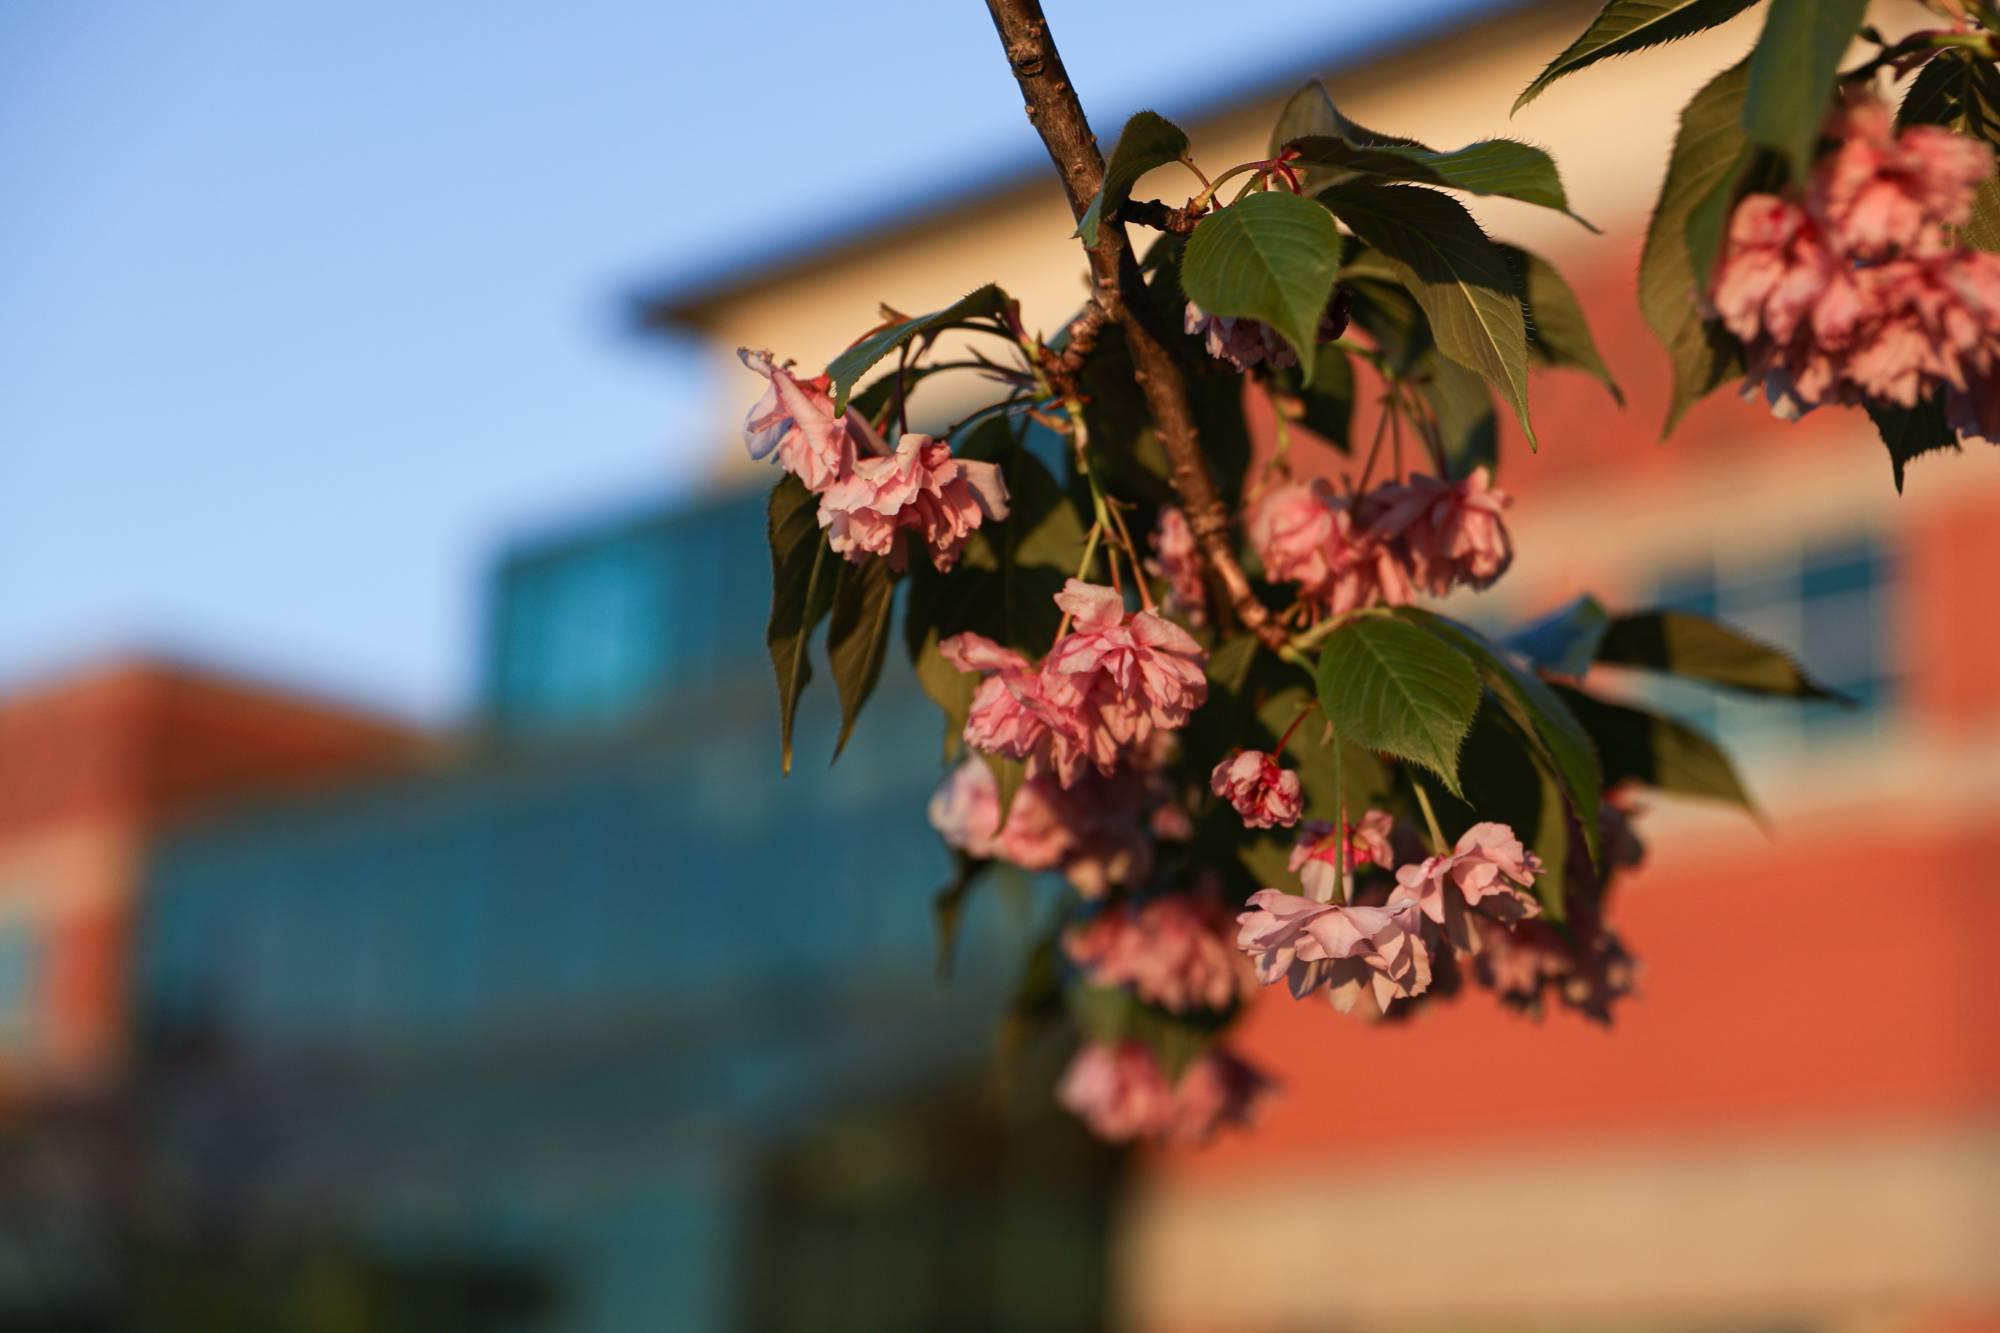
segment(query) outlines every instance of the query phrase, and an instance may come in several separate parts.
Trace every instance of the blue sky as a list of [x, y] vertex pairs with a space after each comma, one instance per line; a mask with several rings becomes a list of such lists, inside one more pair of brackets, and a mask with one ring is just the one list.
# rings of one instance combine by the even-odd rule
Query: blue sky
[[[574, 4], [17, 0], [0, 9], [0, 689], [119, 651], [157, 650], [443, 722], [471, 703], [483, 570], [508, 535], [668, 493], [695, 482], [714, 410], [691, 358], [625, 327], [628, 299], [661, 277], [796, 235], [831, 213], [849, 217], [916, 192], [909, 162], [1012, 165], [1035, 150], [977, 0], [735, 5], [629, 0]], [[1047, 0], [1053, 24], [1103, 133], [1140, 102], [1184, 108], [1260, 74], [1288, 71], [1422, 11], [1473, 8], [1477, 1], [1264, 0], [1254, 7], [1162, 0]]]

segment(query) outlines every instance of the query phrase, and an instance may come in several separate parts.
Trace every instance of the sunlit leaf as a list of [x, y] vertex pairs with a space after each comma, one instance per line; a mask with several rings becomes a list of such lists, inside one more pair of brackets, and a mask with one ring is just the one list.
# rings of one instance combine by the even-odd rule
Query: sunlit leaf
[[1743, 113], [1744, 128], [1751, 139], [1783, 155], [1793, 181], [1802, 183], [1810, 172], [1822, 124], [1825, 120], [1839, 63], [1857, 33], [1867, 9], [1867, 0], [1771, 0], [1759, 40], [1750, 59], [1749, 86]]
[[1203, 219], [1189, 238], [1180, 273], [1187, 298], [1211, 316], [1253, 318], [1273, 326], [1295, 350], [1302, 368], [1315, 365], [1319, 329], [1340, 264], [1342, 241], [1338, 228], [1323, 206], [1284, 190], [1255, 193]]
[[1555, 80], [1611, 56], [1630, 53], [1688, 36], [1719, 25], [1753, 4], [1757, 0], [1610, 0], [1587, 29], [1544, 69], [1518, 97], [1512, 109], [1517, 111]]
[[1807, 699], [1823, 699], [1850, 702], [1809, 675], [1789, 654], [1712, 619], [1681, 611], [1655, 610], [1616, 617], [1606, 632], [1597, 655], [1601, 663], [1676, 675], [1747, 693]]
[[828, 363], [827, 372], [832, 381], [835, 415], [845, 412], [849, 393], [863, 374], [885, 356], [913, 340], [978, 317], [998, 317], [1010, 306], [1010, 298], [996, 285], [986, 284], [941, 310], [880, 329], [857, 342]]
[[1546, 151], [1512, 139], [1482, 140], [1455, 150], [1439, 151], [1417, 146], [1362, 146], [1339, 136], [1311, 135], [1290, 143], [1303, 163], [1328, 170], [1455, 189], [1474, 194], [1509, 198], [1561, 211], [1589, 228], [1589, 223], [1571, 211], [1553, 158]]
[[1176, 161], [1188, 152], [1189, 142], [1185, 132], [1171, 122], [1151, 111], [1140, 111], [1127, 121], [1107, 164], [1102, 185], [1088, 207], [1073, 234], [1082, 238], [1086, 246], [1096, 246], [1101, 222], [1106, 215], [1114, 216], [1130, 196], [1131, 189], [1147, 172]]
[[1480, 683], [1471, 663], [1449, 643], [1410, 624], [1382, 616], [1362, 615], [1336, 629], [1323, 646], [1316, 674], [1319, 704], [1342, 740], [1421, 765], [1436, 773], [1451, 791], [1458, 792], [1457, 757], [1479, 703]]
[[1759, 812], [1728, 756], [1714, 741], [1674, 719], [1631, 705], [1610, 702], [1578, 689], [1556, 685], [1556, 691], [1590, 734], [1603, 763], [1607, 786], [1629, 781], [1663, 792], [1712, 799], [1736, 805], [1757, 817]]

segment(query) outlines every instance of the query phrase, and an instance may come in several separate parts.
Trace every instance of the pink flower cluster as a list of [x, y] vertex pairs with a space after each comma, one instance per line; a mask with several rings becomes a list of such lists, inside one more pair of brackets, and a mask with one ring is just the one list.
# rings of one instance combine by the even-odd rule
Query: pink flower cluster
[[1252, 894], [1238, 920], [1237, 946], [1252, 957], [1260, 981], [1267, 985], [1284, 980], [1296, 999], [1325, 988], [1335, 1009], [1348, 1013], [1366, 991], [1383, 1012], [1394, 999], [1413, 997], [1427, 989], [1431, 980], [1430, 954], [1422, 932], [1418, 903], [1405, 897], [1382, 907], [1335, 904], [1267, 888]]
[[947, 844], [973, 857], [1001, 859], [1033, 872], [1059, 870], [1084, 897], [1096, 898], [1115, 886], [1140, 883], [1151, 871], [1167, 795], [1152, 773], [1128, 769], [1107, 778], [1091, 770], [1066, 789], [1045, 774], [1027, 778], [1015, 794], [1002, 828], [999, 786], [985, 759], [972, 755], [949, 773], [934, 792], [928, 807], [929, 820]]
[[1482, 466], [1457, 483], [1413, 473], [1407, 482], [1389, 482], [1357, 495], [1343, 494], [1323, 479], [1279, 486], [1260, 498], [1247, 524], [1250, 539], [1271, 581], [1298, 583], [1302, 600], [1320, 614], [1337, 614], [1372, 605], [1403, 605], [1415, 601], [1420, 590], [1439, 597], [1461, 584], [1483, 590], [1503, 574], [1512, 561], [1512, 546], [1501, 515], [1512, 499], [1492, 484], [1487, 470]]
[[1507, 926], [1540, 914], [1540, 904], [1524, 890], [1531, 888], [1543, 865], [1505, 824], [1484, 821], [1466, 830], [1450, 855], [1434, 855], [1395, 871], [1400, 892], [1414, 899], [1423, 913], [1460, 952], [1475, 952], [1479, 943], [1470, 921], [1475, 914]]
[[[1332, 824], [1320, 821], [1308, 821], [1300, 826], [1300, 833], [1289, 858], [1288, 869], [1299, 876], [1308, 896], [1321, 901], [1331, 901], [1338, 895], [1340, 846]], [[1346, 863], [1350, 874], [1368, 866], [1392, 869], [1397, 856], [1393, 848], [1395, 830], [1392, 817], [1384, 811], [1370, 810], [1356, 823], [1348, 824]]]
[[1153, 555], [1145, 561], [1146, 571], [1168, 585], [1159, 608], [1163, 614], [1180, 617], [1197, 628], [1207, 623], [1206, 564], [1184, 512], [1174, 506], [1163, 506], [1159, 512], [1152, 538]]
[[1211, 773], [1211, 786], [1214, 793], [1228, 800], [1241, 816], [1245, 827], [1256, 829], [1292, 826], [1299, 821], [1303, 808], [1303, 793], [1298, 773], [1282, 768], [1276, 755], [1260, 751], [1238, 750], [1224, 758]]
[[1147, 1140], [1186, 1145], [1206, 1143], [1221, 1126], [1248, 1124], [1256, 1101], [1270, 1088], [1270, 1080], [1223, 1047], [1212, 1048], [1184, 1071], [1178, 1081], [1170, 1081], [1151, 1050], [1139, 1042], [1127, 1041], [1117, 1043], [1087, 1042], [1081, 1047], [1062, 1076], [1056, 1093], [1059, 1103], [1082, 1119], [1097, 1136], [1111, 1142]]
[[948, 443], [921, 434], [905, 433], [892, 453], [857, 412], [835, 418], [828, 376], [800, 380], [767, 353], [738, 349], [745, 366], [768, 379], [768, 390], [745, 419], [745, 442], [752, 459], [772, 455], [819, 497], [818, 520], [833, 550], [856, 564], [872, 556], [887, 558], [899, 572], [907, 560], [899, 533], [913, 533], [941, 572], [954, 566], [969, 535], [986, 521], [1007, 517], [1008, 494], [996, 464], [954, 458]]
[[1752, 194], [1737, 202], [1710, 290], [1712, 313], [1745, 345], [1752, 385], [1761, 385], [1778, 414], [1791, 417], [1827, 403], [1877, 402], [1910, 408], [1942, 387], [1948, 421], [1963, 435], [2000, 441], [2000, 256], [1954, 242], [1947, 228], [1967, 221], [1978, 185], [1994, 171], [1993, 151], [1983, 143], [1938, 127], [1917, 125], [1896, 133], [1887, 106], [1871, 98], [1849, 101], [1827, 127], [1839, 145], [1818, 162], [1801, 203], [1770, 194]]
[[1209, 890], [1196, 893], [1171, 893], [1135, 906], [1127, 902], [1110, 907], [1063, 933], [1063, 951], [1098, 986], [1129, 986], [1140, 999], [1172, 1012], [1225, 1011], [1254, 992], [1257, 984], [1245, 957], [1230, 945], [1229, 914], [1216, 892]]
[[1053, 774], [1060, 786], [1071, 787], [1090, 766], [1109, 777], [1130, 754], [1144, 749], [1155, 734], [1179, 729], [1206, 698], [1205, 653], [1187, 632], [1154, 612], [1127, 613], [1118, 591], [1071, 579], [1054, 599], [1070, 621], [1070, 630], [1058, 639], [1038, 668], [1020, 653], [975, 634], [959, 634], [939, 645], [945, 660], [961, 671], [982, 673], [963, 735], [972, 748], [1026, 761], [1030, 774]]

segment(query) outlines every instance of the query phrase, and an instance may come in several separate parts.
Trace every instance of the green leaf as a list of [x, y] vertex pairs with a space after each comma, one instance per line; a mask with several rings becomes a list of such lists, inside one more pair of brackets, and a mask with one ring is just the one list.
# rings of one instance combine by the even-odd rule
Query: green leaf
[[1805, 182], [1810, 172], [1840, 61], [1860, 28], [1868, 0], [1772, 0], [1750, 62], [1750, 82], [1742, 120], [1749, 138], [1782, 154], [1794, 182]]
[[836, 760], [850, 737], [857, 718], [877, 683], [885, 657], [890, 631], [896, 579], [886, 560], [872, 557], [859, 565], [842, 559], [835, 574], [827, 643], [828, 659], [841, 704], [842, 722], [834, 753]]
[[993, 864], [990, 860], [971, 857], [962, 852], [954, 852], [954, 873], [949, 883], [934, 895], [932, 907], [936, 941], [936, 971], [940, 980], [947, 980], [951, 975], [955, 953], [955, 941], [967, 898], [980, 877]]
[[1420, 389], [1435, 413], [1451, 478], [1463, 478], [1479, 465], [1497, 471], [1498, 459], [1497, 415], [1491, 393], [1485, 381], [1475, 373], [1441, 355], [1433, 347], [1419, 359]]
[[1314, 134], [1291, 143], [1302, 162], [1311, 166], [1393, 180], [1455, 189], [1478, 195], [1505, 197], [1561, 211], [1593, 231], [1597, 229], [1571, 210], [1554, 161], [1544, 150], [1512, 139], [1482, 140], [1455, 150], [1438, 151], [1418, 146], [1361, 146], [1341, 137]]
[[1256, 193], [1202, 219], [1189, 239], [1182, 264], [1182, 284], [1188, 299], [1211, 316], [1255, 318], [1273, 326], [1294, 349], [1302, 367], [1315, 364], [1319, 329], [1340, 263], [1342, 239], [1332, 217], [1317, 202], [1280, 190]]
[[1412, 625], [1382, 616], [1362, 615], [1335, 630], [1322, 649], [1316, 674], [1319, 703], [1343, 740], [1425, 766], [1437, 774], [1451, 791], [1459, 791], [1456, 759], [1479, 703], [1479, 682], [1471, 663], [1450, 645]]
[[1315, 80], [1304, 85], [1289, 99], [1273, 129], [1268, 148], [1270, 156], [1277, 157], [1286, 145], [1303, 138], [1319, 136], [1337, 138], [1361, 147], [1402, 147], [1428, 151], [1427, 146], [1413, 139], [1383, 134], [1359, 125], [1340, 112], [1322, 83]]
[[1000, 317], [1010, 307], [1011, 299], [996, 285], [987, 283], [942, 310], [894, 324], [868, 335], [835, 357], [827, 366], [834, 393], [834, 412], [837, 417], [845, 412], [849, 394], [862, 375], [883, 357], [915, 339], [936, 333], [950, 326], [980, 317]]
[[1611, 56], [1628, 54], [1716, 27], [1750, 6], [1756, 0], [1610, 0], [1589, 27], [1542, 71], [1518, 97], [1512, 109], [1517, 112], [1555, 80]]
[[1537, 446], [1526, 399], [1527, 340], [1521, 304], [1505, 257], [1462, 206], [1448, 196], [1420, 187], [1349, 182], [1330, 187], [1319, 196], [1364, 242], [1383, 257], [1421, 306], [1438, 350], [1488, 379], [1514, 408], [1532, 448]]
[[1436, 614], [1407, 606], [1396, 613], [1414, 625], [1419, 625], [1461, 650], [1469, 659], [1507, 717], [1524, 738], [1542, 771], [1558, 784], [1583, 834], [1593, 863], [1597, 854], [1597, 815], [1603, 784], [1598, 758], [1585, 730], [1550, 687], [1532, 672], [1524, 669], [1470, 627]]
[[789, 773], [792, 761], [792, 735], [797, 703], [811, 675], [807, 646], [813, 631], [826, 615], [832, 602], [834, 578], [827, 564], [832, 559], [817, 521], [817, 499], [795, 476], [787, 475], [772, 489], [768, 509], [768, 532], [773, 574], [773, 596], [766, 637], [779, 691], [783, 772]]
[[1680, 676], [1746, 693], [1852, 703], [1811, 677], [1789, 654], [1708, 618], [1675, 610], [1655, 610], [1616, 617], [1607, 631], [1598, 652], [1598, 662]]
[[1350, 258], [1339, 273], [1340, 286], [1350, 295], [1352, 325], [1368, 333], [1392, 370], [1407, 376], [1416, 370], [1433, 343], [1423, 311], [1390, 261], [1374, 250], [1358, 245], [1350, 247]]
[[1689, 217], [1695, 209], [1735, 179], [1747, 142], [1738, 117], [1749, 78], [1747, 60], [1716, 76], [1683, 108], [1678, 134], [1642, 251], [1639, 285], [1641, 306], [1646, 320], [1670, 355], [1675, 383], [1662, 436], [1670, 432], [1687, 408], [1743, 368], [1739, 347], [1720, 327], [1704, 320], [1702, 292], [1698, 286], [1688, 241]]
[[1519, 630], [1505, 641], [1505, 647], [1524, 656], [1537, 669], [1574, 677], [1582, 677], [1596, 659], [1599, 647], [1610, 625], [1610, 615], [1596, 598], [1584, 595]]
[[[1947, 50], [1930, 59], [1914, 79], [1898, 114], [1898, 125], [1929, 124], [1942, 126], [2000, 147], [2000, 68], [1963, 50]], [[2000, 176], [1989, 177], [1978, 186], [1972, 213], [1966, 225], [1956, 229], [1962, 241], [1987, 251], [2000, 250]]]
[[1941, 390], [1920, 401], [1912, 408], [1904, 408], [1892, 402], [1869, 399], [1864, 402], [1865, 410], [1875, 425], [1890, 457], [1895, 485], [1899, 494], [1903, 491], [1906, 465], [1915, 458], [1932, 451], [1959, 451], [1957, 432], [1946, 421]]
[[1575, 368], [1587, 372], [1602, 383], [1621, 407], [1624, 395], [1600, 355], [1578, 298], [1554, 265], [1542, 257], [1519, 247], [1502, 244], [1499, 248], [1506, 257], [1526, 313], [1526, 327], [1530, 363], [1542, 366]]
[[[1565, 921], [1567, 913], [1567, 888], [1570, 829], [1583, 827], [1581, 820], [1574, 820], [1556, 781], [1545, 769], [1537, 772], [1538, 804], [1529, 844], [1541, 858], [1543, 866], [1535, 881], [1534, 890], [1543, 910], [1543, 918], [1557, 925]], [[1590, 820], [1590, 829], [1595, 830], [1596, 820], [1594, 813]], [[1594, 845], [1590, 856], [1594, 865], [1596, 856]]]
[[1588, 731], [1603, 762], [1607, 786], [1629, 781], [1668, 793], [1711, 799], [1737, 805], [1761, 820], [1761, 815], [1727, 755], [1714, 741], [1678, 721], [1641, 708], [1610, 702], [1578, 689], [1556, 685], [1555, 690]]
[[1171, 122], [1149, 110], [1138, 112], [1126, 122], [1106, 167], [1102, 185], [1089, 204], [1073, 235], [1081, 237], [1086, 246], [1096, 246], [1101, 222], [1106, 215], [1114, 216], [1127, 200], [1134, 185], [1147, 172], [1180, 159], [1189, 149], [1187, 134]]

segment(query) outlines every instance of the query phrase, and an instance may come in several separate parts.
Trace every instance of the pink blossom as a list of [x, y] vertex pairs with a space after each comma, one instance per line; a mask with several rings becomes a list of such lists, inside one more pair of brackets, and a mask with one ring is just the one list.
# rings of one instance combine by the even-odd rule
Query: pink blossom
[[1325, 616], [1372, 605], [1403, 605], [1415, 600], [1417, 592], [1409, 552], [1397, 533], [1384, 531], [1373, 524], [1376, 517], [1388, 513], [1385, 490], [1371, 491], [1356, 501], [1338, 493], [1322, 478], [1307, 484], [1290, 483], [1267, 492], [1252, 510], [1247, 532], [1270, 580], [1298, 583], [1301, 599]]
[[1238, 916], [1237, 946], [1252, 957], [1260, 981], [1268, 985], [1284, 979], [1296, 998], [1326, 986], [1333, 1006], [1343, 1012], [1350, 1011], [1364, 990], [1370, 991], [1377, 1007], [1385, 1011], [1392, 1000], [1416, 995], [1428, 988], [1431, 977], [1429, 954], [1420, 932], [1418, 903], [1402, 897], [1384, 907], [1338, 906], [1268, 888], [1251, 895], [1248, 910]]
[[1096, 986], [1130, 986], [1140, 999], [1173, 1012], [1228, 1010], [1257, 986], [1246, 958], [1231, 945], [1229, 915], [1213, 892], [1167, 894], [1136, 906], [1121, 904], [1105, 909], [1082, 925], [1072, 927], [1063, 934], [1063, 949]]
[[1540, 913], [1538, 901], [1521, 890], [1531, 887], [1543, 866], [1505, 824], [1484, 821], [1468, 829], [1449, 856], [1430, 856], [1417, 865], [1405, 865], [1395, 872], [1400, 893], [1414, 898], [1424, 915], [1441, 928], [1452, 945], [1463, 953], [1475, 950], [1479, 943], [1468, 918], [1475, 913], [1507, 926]]
[[928, 806], [929, 820], [948, 845], [975, 857], [1000, 859], [1030, 871], [1060, 870], [1083, 897], [1098, 897], [1114, 886], [1139, 882], [1151, 871], [1154, 859], [1149, 807], [1160, 795], [1143, 775], [1125, 772], [1106, 778], [1092, 773], [1067, 790], [1046, 776], [1027, 777], [1016, 792], [1001, 829], [999, 786], [985, 760], [975, 756], [964, 761], [941, 781]]
[[1444, 596], [1460, 583], [1484, 590], [1506, 572], [1514, 555], [1501, 514], [1513, 502], [1507, 493], [1492, 486], [1490, 470], [1479, 465], [1465, 478], [1452, 483], [1421, 474], [1412, 474], [1406, 484], [1382, 488], [1379, 515], [1371, 522], [1375, 532], [1403, 541], [1416, 583], [1434, 596]]
[[1808, 194], [1808, 204], [1829, 229], [1841, 251], [1866, 261], [1914, 250], [1924, 243], [1926, 230], [1939, 224], [1961, 225], [1969, 218], [1977, 186], [1994, 171], [1993, 150], [1982, 142], [1940, 127], [1920, 124], [1895, 133], [1889, 108], [1874, 97], [1851, 99], [1826, 128], [1839, 145], [1816, 167]]
[[834, 418], [830, 379], [824, 375], [800, 381], [787, 368], [776, 364], [770, 352], [739, 349], [738, 355], [746, 367], [768, 379], [768, 390], [746, 417], [744, 437], [751, 458], [761, 459], [776, 451], [780, 465], [800, 478], [810, 490], [818, 494], [851, 467], [856, 451], [847, 420]]
[[1526, 921], [1510, 928], [1480, 917], [1472, 923], [1479, 936], [1475, 977], [1510, 1004], [1539, 1014], [1545, 991], [1551, 990], [1562, 1003], [1601, 1023], [1610, 1023], [1612, 1004], [1634, 991], [1638, 966], [1616, 934], [1603, 927], [1593, 913], [1568, 922], [1567, 933], [1538, 921]]
[[1211, 776], [1211, 788], [1216, 795], [1226, 798], [1237, 811], [1246, 827], [1260, 829], [1290, 826], [1298, 822], [1303, 809], [1303, 795], [1300, 780], [1296, 772], [1282, 768], [1276, 756], [1262, 751], [1244, 750], [1234, 752], [1216, 765]]
[[1004, 519], [1008, 512], [1006, 487], [996, 463], [955, 459], [948, 444], [917, 433], [905, 433], [891, 456], [861, 458], [820, 493], [819, 522], [827, 531], [831, 550], [858, 564], [871, 555], [887, 558], [892, 569], [903, 570], [906, 552], [896, 538], [901, 531], [913, 531], [930, 549], [933, 564], [941, 571], [950, 570], [969, 536], [988, 519]]
[[963, 733], [965, 742], [978, 751], [1028, 761], [1047, 757], [1051, 743], [1051, 719], [1057, 717], [1042, 698], [1040, 674], [1024, 655], [971, 632], [948, 637], [939, 643], [940, 656], [958, 671], [984, 675], [974, 694]]
[[1159, 512], [1152, 539], [1153, 555], [1145, 562], [1146, 572], [1166, 583], [1167, 590], [1160, 606], [1161, 613], [1179, 616], [1198, 628], [1207, 622], [1207, 603], [1205, 581], [1206, 565], [1183, 510], [1164, 505]]
[[1054, 730], [1051, 759], [1066, 786], [1086, 759], [1106, 774], [1114, 771], [1124, 751], [1146, 744], [1155, 730], [1178, 730], [1206, 697], [1205, 652], [1185, 630], [1151, 611], [1127, 615], [1119, 592], [1071, 578], [1055, 599], [1071, 621], [1071, 631], [1058, 640], [1044, 660], [1041, 673], [1041, 696], [1063, 719]]
[[1186, 333], [1202, 337], [1208, 356], [1228, 362], [1242, 372], [1262, 362], [1276, 369], [1297, 366], [1297, 356], [1281, 334], [1264, 322], [1249, 318], [1209, 316], [1190, 300], [1183, 315]]
[[[1328, 902], [1337, 896], [1339, 844], [1331, 823], [1310, 820], [1300, 825], [1300, 834], [1290, 854], [1287, 868], [1298, 875], [1308, 897]], [[1385, 811], [1368, 810], [1357, 823], [1349, 824], [1347, 863], [1350, 874], [1368, 865], [1390, 868], [1393, 864], [1394, 819]]]
[[1270, 1081], [1224, 1048], [1214, 1048], [1188, 1067], [1177, 1084], [1170, 1083], [1151, 1050], [1139, 1042], [1088, 1042], [1082, 1045], [1057, 1084], [1058, 1103], [1081, 1118], [1097, 1137], [1116, 1143], [1142, 1139], [1192, 1145], [1207, 1142], [1221, 1126], [1247, 1124], [1254, 1102], [1268, 1087]]

